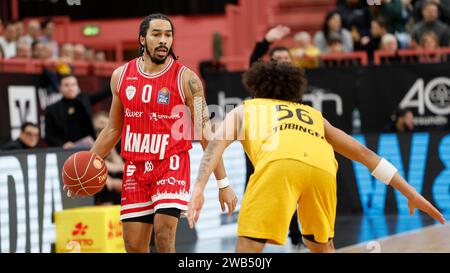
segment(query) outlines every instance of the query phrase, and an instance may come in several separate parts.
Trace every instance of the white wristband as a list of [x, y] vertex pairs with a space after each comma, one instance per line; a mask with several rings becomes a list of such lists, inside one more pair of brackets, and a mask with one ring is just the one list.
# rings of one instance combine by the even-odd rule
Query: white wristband
[[390, 182], [394, 176], [397, 172], [397, 168], [388, 161], [386, 159], [382, 158], [376, 167], [371, 174], [376, 178], [381, 181], [387, 185], [389, 185]]
[[228, 187], [230, 185], [229, 181], [227, 177], [223, 178], [225, 179], [217, 180], [217, 185], [219, 189], [222, 189]]

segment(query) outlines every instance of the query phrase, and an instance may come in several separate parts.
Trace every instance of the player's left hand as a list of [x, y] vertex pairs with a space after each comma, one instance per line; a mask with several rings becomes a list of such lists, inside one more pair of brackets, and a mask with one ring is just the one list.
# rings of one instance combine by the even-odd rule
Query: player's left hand
[[227, 205], [228, 209], [228, 215], [231, 216], [235, 210], [238, 202], [238, 199], [231, 186], [229, 186], [219, 190], [219, 201], [221, 206], [222, 212], [225, 212], [225, 204]]
[[201, 209], [202, 209], [204, 202], [204, 197], [203, 190], [197, 187], [195, 188], [188, 206], [187, 217], [189, 226], [192, 230], [194, 227], [196, 222], [198, 221]]
[[446, 220], [442, 214], [420, 194], [416, 194], [413, 198], [408, 199], [408, 204], [410, 215], [413, 215], [416, 208], [426, 213], [431, 217], [438, 221], [442, 224], [446, 224]]

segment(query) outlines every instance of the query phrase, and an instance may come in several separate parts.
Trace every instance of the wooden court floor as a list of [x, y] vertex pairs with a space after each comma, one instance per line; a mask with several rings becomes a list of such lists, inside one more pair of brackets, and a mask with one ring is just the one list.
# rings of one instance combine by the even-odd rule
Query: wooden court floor
[[371, 241], [358, 244], [337, 249], [336, 253], [450, 253], [450, 224], [443, 225], [439, 224], [440, 225], [434, 225], [411, 231], [382, 238]]

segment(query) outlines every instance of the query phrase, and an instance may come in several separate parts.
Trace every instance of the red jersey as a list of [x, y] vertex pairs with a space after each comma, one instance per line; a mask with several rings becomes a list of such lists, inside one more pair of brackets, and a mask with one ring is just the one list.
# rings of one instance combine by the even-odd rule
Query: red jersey
[[167, 64], [160, 72], [153, 74], [145, 73], [142, 69], [138, 57], [125, 65], [118, 84], [118, 94], [124, 109], [124, 120], [122, 136], [122, 149], [121, 154], [124, 159], [132, 161], [162, 160], [171, 156], [192, 149], [191, 140], [183, 134], [184, 130], [189, 131], [191, 120], [186, 108], [181, 76], [186, 67], [169, 57]]

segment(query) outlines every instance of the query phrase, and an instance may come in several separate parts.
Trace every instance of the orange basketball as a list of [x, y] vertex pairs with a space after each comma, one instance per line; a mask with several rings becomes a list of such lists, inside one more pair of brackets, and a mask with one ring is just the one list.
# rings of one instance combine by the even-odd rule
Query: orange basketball
[[107, 178], [107, 169], [104, 160], [99, 156], [93, 153], [86, 151], [78, 152], [70, 156], [65, 162], [62, 171], [63, 182], [69, 190], [78, 196], [91, 196], [102, 190], [102, 189], [106, 182]]

